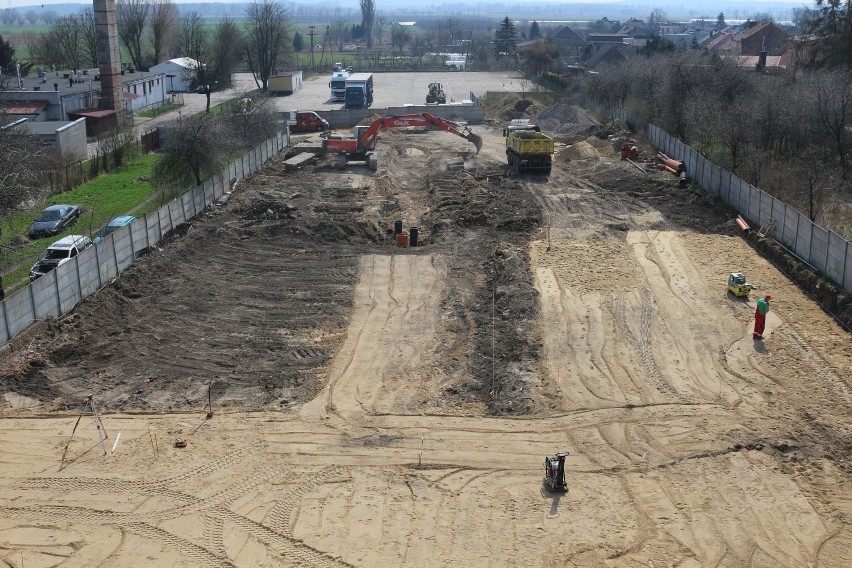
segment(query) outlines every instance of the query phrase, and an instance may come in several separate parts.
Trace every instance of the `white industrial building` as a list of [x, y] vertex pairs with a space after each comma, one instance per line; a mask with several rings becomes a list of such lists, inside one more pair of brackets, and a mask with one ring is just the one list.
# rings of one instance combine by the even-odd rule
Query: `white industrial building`
[[153, 66], [149, 69], [149, 73], [161, 73], [167, 75], [167, 80], [166, 87], [169, 92], [189, 92], [192, 78], [192, 71], [199, 66], [199, 62], [191, 58], [182, 57], [169, 60]]

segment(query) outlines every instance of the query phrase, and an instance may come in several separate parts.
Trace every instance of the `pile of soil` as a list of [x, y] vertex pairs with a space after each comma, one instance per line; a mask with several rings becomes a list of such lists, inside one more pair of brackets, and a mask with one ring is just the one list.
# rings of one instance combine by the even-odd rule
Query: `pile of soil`
[[532, 99], [524, 97], [516, 93], [506, 93], [500, 100], [488, 108], [488, 115], [495, 118], [504, 123], [515, 119], [532, 118], [544, 111], [546, 107], [540, 103]]
[[539, 124], [543, 131], [551, 135], [562, 137], [596, 133], [601, 130], [601, 126], [586, 110], [576, 106], [564, 103], [555, 105], [536, 114], [532, 118]]

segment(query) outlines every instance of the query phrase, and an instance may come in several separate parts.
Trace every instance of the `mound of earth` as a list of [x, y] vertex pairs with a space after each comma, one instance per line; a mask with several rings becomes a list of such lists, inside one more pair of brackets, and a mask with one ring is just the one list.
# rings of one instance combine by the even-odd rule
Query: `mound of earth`
[[543, 131], [551, 135], [563, 137], [584, 134], [590, 134], [601, 130], [601, 125], [586, 110], [570, 104], [562, 103], [543, 110], [531, 117], [539, 124]]

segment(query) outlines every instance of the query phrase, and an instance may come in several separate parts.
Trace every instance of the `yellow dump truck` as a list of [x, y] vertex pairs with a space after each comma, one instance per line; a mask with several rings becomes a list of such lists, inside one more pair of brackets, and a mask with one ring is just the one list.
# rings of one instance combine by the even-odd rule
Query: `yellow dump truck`
[[535, 173], [547, 175], [551, 173], [552, 156], [554, 152], [554, 139], [540, 132], [539, 126], [532, 124], [526, 119], [517, 119], [511, 121], [509, 125], [504, 129], [503, 134], [506, 139], [506, 149], [507, 161], [515, 173]]

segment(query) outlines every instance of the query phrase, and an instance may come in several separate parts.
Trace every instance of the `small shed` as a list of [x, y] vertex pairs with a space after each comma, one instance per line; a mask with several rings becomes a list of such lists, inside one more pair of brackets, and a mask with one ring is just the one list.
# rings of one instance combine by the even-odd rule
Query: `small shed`
[[183, 57], [169, 60], [153, 66], [149, 69], [149, 73], [162, 73], [166, 75], [166, 88], [168, 92], [188, 92], [190, 88], [190, 83], [192, 79], [192, 72], [199, 66], [199, 62], [191, 58]]
[[281, 73], [269, 77], [268, 84], [268, 92], [270, 96], [277, 96], [290, 95], [302, 87], [302, 71], [287, 72]]

